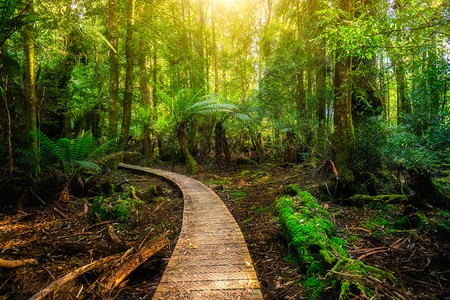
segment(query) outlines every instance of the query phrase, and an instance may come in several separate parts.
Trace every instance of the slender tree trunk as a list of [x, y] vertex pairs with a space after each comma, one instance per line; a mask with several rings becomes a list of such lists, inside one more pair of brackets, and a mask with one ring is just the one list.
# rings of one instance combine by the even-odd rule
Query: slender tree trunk
[[118, 119], [119, 101], [118, 97], [119, 87], [119, 72], [118, 39], [118, 31], [117, 8], [117, 0], [108, 0], [109, 8], [109, 20], [108, 24], [109, 30], [109, 41], [113, 49], [109, 49], [110, 67], [110, 75], [109, 98], [109, 137], [112, 138], [117, 136], [118, 126]]
[[215, 130], [215, 150], [216, 162], [219, 168], [229, 167], [229, 166], [231, 159], [231, 154], [228, 143], [226, 135], [225, 129], [222, 122], [218, 122], [215, 127], [214, 132]]
[[123, 108], [122, 131], [122, 150], [125, 150], [128, 141], [131, 119], [131, 110], [133, 95], [133, 86], [134, 76], [133, 72], [134, 64], [134, 52], [133, 46], [134, 40], [133, 36], [134, 30], [134, 20], [135, 0], [128, 0], [127, 11], [127, 22], [126, 45], [126, 71], [125, 88], [123, 102]]
[[394, 69], [397, 86], [397, 120], [398, 124], [404, 124], [404, 114], [408, 114], [411, 113], [411, 107], [406, 98], [406, 88], [405, 67], [403, 62], [400, 57], [396, 56], [394, 62]]
[[[26, 136], [29, 136], [29, 132], [37, 132], [37, 111], [36, 88], [35, 81], [36, 83], [35, 64], [35, 49], [33, 39], [33, 24], [28, 24], [23, 27], [22, 32], [23, 60], [22, 69], [23, 67], [23, 82], [26, 98], [26, 103], [25, 132]], [[36, 134], [29, 137], [30, 150], [37, 155], [38, 151], [38, 142]], [[36, 160], [33, 168], [33, 172], [35, 175], [38, 171], [38, 164]], [[27, 9], [26, 13], [33, 14], [33, 8], [30, 3]]]
[[186, 124], [182, 123], [184, 124], [179, 124], [177, 130], [177, 136], [180, 148], [185, 158], [186, 162], [187, 171], [191, 174], [196, 174], [199, 172], [199, 168], [197, 163], [195, 159], [189, 150], [187, 142], [186, 133]]
[[214, 1], [212, 3], [211, 21], [212, 31], [213, 58], [214, 66], [214, 93], [217, 94], [219, 93], [219, 80], [218, 59], [218, 50], [216, 36], [215, 22], [215, 18]]
[[326, 83], [326, 75], [327, 71], [326, 60], [326, 54], [322, 47], [318, 52], [319, 62], [318, 64], [316, 77], [317, 79], [317, 92], [318, 104], [317, 117], [319, 124], [317, 143], [318, 145], [318, 152], [323, 153], [325, 149], [325, 143], [327, 134], [326, 113], [326, 92], [327, 88]]
[[139, 49], [138, 60], [138, 64], [140, 69], [139, 82], [140, 91], [144, 107], [152, 112], [149, 116], [149, 118], [143, 122], [143, 154], [147, 156], [153, 156], [152, 133], [150, 123], [153, 117], [153, 109], [152, 98], [149, 81], [150, 79], [150, 69], [151, 61], [148, 52], [148, 47], [146, 47], [146, 43], [143, 36], [140, 34], [138, 47]]
[[[102, 90], [103, 83], [100, 76], [100, 56], [98, 52], [98, 48], [97, 43], [95, 38], [93, 41], [93, 48], [95, 55], [95, 67], [96, 81], [97, 97], [97, 101], [93, 108], [91, 112], [94, 117], [91, 123], [92, 131], [93, 136], [98, 140], [101, 138], [102, 134], [101, 126], [102, 122]], [[91, 27], [94, 32], [94, 25], [95, 27], [94, 14], [91, 9]], [[90, 5], [93, 6], [92, 0], [90, 0]]]

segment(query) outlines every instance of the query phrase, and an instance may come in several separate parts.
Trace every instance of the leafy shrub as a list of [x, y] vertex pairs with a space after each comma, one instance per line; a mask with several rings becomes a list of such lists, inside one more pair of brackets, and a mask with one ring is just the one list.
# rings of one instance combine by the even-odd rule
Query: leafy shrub
[[359, 171], [367, 171], [371, 172], [379, 170], [381, 166], [380, 162], [385, 160], [383, 151], [380, 151], [386, 144], [387, 139], [386, 126], [383, 120], [379, 118], [370, 118], [355, 128], [355, 160], [356, 166]]
[[415, 166], [424, 169], [428, 169], [437, 161], [436, 153], [432, 152], [426, 145], [426, 141], [422, 138], [417, 136], [412, 133], [407, 131], [405, 127], [398, 126], [395, 132], [388, 136], [385, 146], [381, 148], [383, 152], [384, 160], [389, 166], [396, 168], [404, 168], [404, 169]]

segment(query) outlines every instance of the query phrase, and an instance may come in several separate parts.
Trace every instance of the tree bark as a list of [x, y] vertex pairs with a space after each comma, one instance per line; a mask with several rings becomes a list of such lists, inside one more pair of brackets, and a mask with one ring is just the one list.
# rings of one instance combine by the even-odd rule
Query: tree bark
[[117, 0], [109, 0], [109, 20], [108, 24], [109, 30], [109, 41], [113, 49], [109, 49], [110, 69], [110, 75], [109, 98], [109, 137], [112, 138], [117, 136], [118, 124], [118, 108], [119, 102], [118, 98], [119, 86], [119, 68], [118, 45], [118, 31], [117, 8]]
[[326, 117], [326, 89], [327, 91], [326, 82], [326, 75], [327, 71], [326, 66], [326, 54], [324, 49], [320, 49], [318, 52], [319, 61], [318, 66], [316, 70], [317, 84], [317, 94], [318, 102], [317, 117], [319, 124], [318, 134], [317, 141], [318, 150], [321, 154], [325, 149], [325, 143], [327, 134]]
[[225, 129], [223, 126], [223, 122], [218, 122], [215, 127], [215, 150], [216, 162], [219, 168], [229, 167], [229, 166], [231, 159], [231, 154], [228, 143], [226, 135]]
[[[23, 27], [22, 32], [23, 61], [22, 65], [23, 71], [23, 82], [26, 98], [25, 136], [29, 136], [29, 143], [31, 151], [37, 155], [38, 151], [38, 144], [37, 135], [29, 135], [30, 132], [37, 132], [37, 111], [36, 88], [35, 56], [35, 49], [33, 39], [33, 24], [28, 24]], [[25, 13], [29, 14], [33, 14], [33, 7], [31, 3], [26, 9]], [[34, 163], [32, 171], [35, 175], [38, 171], [38, 165], [37, 160]]]
[[404, 63], [399, 55], [395, 55], [393, 63], [394, 65], [394, 69], [397, 86], [397, 122], [399, 125], [404, 123], [404, 114], [408, 114], [411, 113], [411, 107], [406, 98], [406, 87], [405, 68]]
[[351, 69], [351, 58], [338, 57], [335, 66], [334, 86], [335, 90], [334, 99], [334, 132], [335, 140], [336, 166], [341, 178], [342, 178], [349, 182], [354, 181], [354, 176], [352, 171], [351, 164], [354, 152], [354, 144], [355, 140], [352, 113], [352, 91], [351, 82], [349, 81], [348, 74]]
[[124, 93], [123, 104], [122, 134], [122, 143], [121, 148], [125, 151], [128, 140], [131, 120], [131, 110], [133, 94], [133, 84], [134, 76], [133, 72], [134, 64], [134, 55], [133, 46], [134, 40], [133, 36], [134, 32], [134, 20], [135, 0], [128, 0], [127, 11], [127, 19], [126, 48], [126, 70], [125, 89]]
[[177, 136], [180, 148], [185, 158], [186, 162], [187, 171], [191, 174], [197, 174], [199, 171], [198, 163], [197, 162], [190, 152], [187, 144], [186, 131], [186, 124], [182, 123], [184, 124], [178, 124], [177, 129]]

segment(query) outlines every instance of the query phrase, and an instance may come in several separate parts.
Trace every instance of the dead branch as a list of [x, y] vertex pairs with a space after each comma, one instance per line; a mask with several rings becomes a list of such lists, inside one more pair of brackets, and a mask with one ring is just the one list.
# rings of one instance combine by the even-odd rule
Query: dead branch
[[105, 277], [99, 281], [107, 281], [104, 285], [105, 290], [102, 292], [106, 292], [111, 289], [117, 286], [133, 271], [150, 257], [159, 251], [169, 243], [169, 239], [167, 237], [169, 230], [161, 236], [155, 239], [149, 241], [143, 245], [141, 247], [140, 251], [128, 257], [123, 264], [118, 266], [112, 273], [109, 277]]
[[125, 244], [116, 234], [114, 231], [114, 227], [110, 224], [108, 224], [110, 223], [106, 224], [107, 232], [109, 237], [112, 241], [114, 243], [121, 246], [124, 246]]
[[47, 295], [53, 291], [59, 288], [68, 282], [87, 272], [96, 268], [116, 258], [116, 255], [112, 255], [98, 260], [79, 268], [72, 272], [54, 281], [48, 286], [32, 296], [29, 300], [38, 300], [43, 299]]
[[5, 260], [0, 258], [0, 269], [1, 267], [6, 268], [15, 268], [27, 265], [31, 265], [38, 264], [38, 263], [35, 259], [31, 259], [13, 260]]

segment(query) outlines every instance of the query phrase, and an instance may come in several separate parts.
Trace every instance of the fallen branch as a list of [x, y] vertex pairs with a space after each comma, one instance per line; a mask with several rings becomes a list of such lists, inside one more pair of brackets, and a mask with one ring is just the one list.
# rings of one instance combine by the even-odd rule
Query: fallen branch
[[114, 231], [114, 227], [110, 224], [108, 224], [110, 223], [106, 224], [107, 232], [109, 237], [112, 241], [114, 243], [120, 246], [125, 246], [125, 243], [118, 237]]
[[32, 296], [29, 300], [38, 300], [42, 299], [47, 295], [53, 291], [59, 288], [68, 282], [87, 272], [96, 268], [116, 258], [116, 255], [113, 255], [100, 259], [89, 264], [79, 268], [72, 272], [54, 281], [48, 286]]
[[38, 263], [35, 259], [31, 259], [13, 260], [8, 260], [0, 259], [0, 267], [7, 268], [15, 268], [27, 265], [31, 265], [38, 264]]
[[67, 219], [68, 217], [62, 212], [57, 208], [55, 207], [53, 207], [53, 210], [63, 219]]
[[117, 286], [133, 271], [150, 257], [159, 251], [169, 243], [169, 239], [167, 237], [169, 230], [161, 236], [155, 239], [148, 241], [146, 244], [142, 245], [140, 251], [130, 256], [124, 263], [114, 270], [110, 276], [102, 278], [100, 281], [107, 281], [103, 285], [105, 289], [103, 292], [106, 292], [111, 289]]

